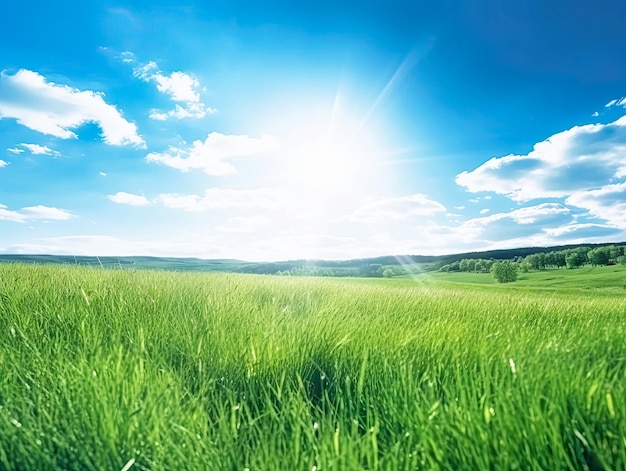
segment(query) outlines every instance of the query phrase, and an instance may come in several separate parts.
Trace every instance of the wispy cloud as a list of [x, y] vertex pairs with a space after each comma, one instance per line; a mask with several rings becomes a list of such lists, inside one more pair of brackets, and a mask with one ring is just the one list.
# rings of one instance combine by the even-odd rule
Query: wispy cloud
[[150, 202], [145, 196], [124, 192], [118, 192], [112, 195], [108, 195], [107, 198], [111, 201], [118, 204], [122, 204], [134, 206], [145, 206], [150, 204]]
[[267, 217], [262, 215], [255, 215], [257, 216], [241, 217], [233, 217], [228, 219], [225, 224], [220, 224], [213, 229], [217, 232], [230, 233], [253, 233], [258, 231], [260, 227], [268, 226], [271, 220]]
[[96, 123], [101, 128], [104, 141], [111, 145], [127, 145], [144, 146], [144, 141], [137, 133], [136, 125], [124, 119], [116, 107], [105, 102], [103, 94], [93, 91], [83, 91], [64, 85], [48, 82], [45, 77], [33, 71], [22, 69], [12, 76], [4, 72], [0, 73], [0, 118], [14, 118], [22, 125], [38, 132], [64, 139], [78, 138], [72, 130], [88, 122]]
[[9, 210], [7, 206], [0, 204], [0, 220], [12, 221], [13, 222], [23, 223], [34, 220], [66, 220], [72, 217], [71, 213], [63, 209], [41, 205], [25, 207], [17, 211]]
[[236, 168], [226, 160], [236, 158], [264, 154], [280, 148], [279, 142], [273, 137], [269, 135], [264, 135], [260, 138], [252, 138], [246, 135], [227, 135], [216, 132], [211, 132], [204, 142], [199, 140], [193, 142], [192, 146], [185, 149], [170, 147], [166, 152], [160, 153], [155, 152], [149, 153], [146, 157], [147, 162], [159, 163], [185, 172], [194, 169], [200, 169], [210, 175], [221, 176], [236, 173]]
[[[49, 155], [58, 156], [62, 155], [59, 152], [52, 149], [47, 146], [44, 146], [36, 144], [31, 144], [23, 143], [18, 145], [23, 148], [22, 150], [18, 148], [11, 150], [15, 153], [21, 153], [25, 149], [29, 151], [32, 155]], [[21, 152], [14, 152], [16, 150]]]
[[17, 155], [24, 153], [24, 149], [16, 147], [12, 147], [14, 148], [8, 148], [7, 151]]
[[366, 223], [374, 223], [382, 221], [401, 220], [417, 217], [428, 216], [445, 212], [446, 208], [440, 203], [429, 198], [426, 195], [420, 194], [380, 199], [368, 203], [357, 209], [348, 219]]
[[9, 162], [3, 161], [5, 160], [0, 160], [0, 168], [1, 168], [5, 167], [9, 165]]
[[[177, 102], [174, 110], [162, 111], [153, 108], [150, 113], [150, 118], [157, 120], [165, 120], [169, 118], [183, 119], [184, 118], [202, 118], [208, 114], [214, 113], [218, 110], [207, 106], [200, 101], [200, 82], [195, 76], [179, 71], [175, 71], [168, 75], [163, 74], [160, 70], [156, 62], [152, 61], [147, 64], [134, 69], [134, 75], [138, 78], [146, 82], [154, 82], [158, 91], [168, 96], [172, 101]], [[129, 63], [134, 62], [134, 56], [130, 56], [131, 53], [126, 52], [122, 60]]]
[[614, 99], [608, 102], [604, 107], [608, 108], [616, 106], [622, 107], [626, 107], [626, 97], [623, 97], [618, 99]]
[[191, 194], [160, 194], [157, 199], [167, 208], [180, 209], [186, 211], [197, 212], [206, 211], [212, 209], [222, 209], [226, 210], [237, 209], [266, 209], [275, 208], [279, 202], [284, 200], [284, 196], [279, 190], [266, 188], [256, 189], [239, 189], [211, 188], [206, 190], [203, 195]]
[[124, 51], [120, 53], [119, 58], [122, 62], [126, 63], [131, 64], [136, 62], [136, 58], [135, 54], [130, 51]]

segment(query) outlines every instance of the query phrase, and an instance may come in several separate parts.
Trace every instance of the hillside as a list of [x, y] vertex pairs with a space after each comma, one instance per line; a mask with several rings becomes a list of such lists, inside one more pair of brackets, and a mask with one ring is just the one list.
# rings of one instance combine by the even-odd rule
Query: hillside
[[[276, 262], [251, 262], [233, 259], [209, 259], [141, 256], [130, 256], [114, 257], [51, 255], [0, 254], [0, 262], [15, 262], [45, 264], [64, 264], [98, 266], [110, 268], [126, 268], [177, 271], [208, 271], [262, 274], [275, 274], [281, 272], [294, 272], [302, 274], [333, 276], [374, 276], [379, 266], [412, 266], [415, 272], [436, 270], [442, 265], [467, 258], [505, 260], [537, 253], [544, 253], [569, 249], [581, 246], [594, 247], [606, 246], [614, 243], [603, 243], [601, 244], [586, 244], [543, 247], [532, 247], [439, 255], [394, 255], [348, 260], [291, 260]], [[624, 241], [615, 244], [624, 245]]]

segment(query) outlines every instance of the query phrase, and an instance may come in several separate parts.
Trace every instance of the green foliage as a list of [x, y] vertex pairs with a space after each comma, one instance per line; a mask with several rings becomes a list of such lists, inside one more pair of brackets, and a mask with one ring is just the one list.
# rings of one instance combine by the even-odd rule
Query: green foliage
[[462, 259], [462, 260], [445, 265], [439, 269], [442, 271], [446, 272], [455, 271], [468, 272], [485, 273], [489, 273], [490, 269], [494, 262], [493, 260], [479, 259]]
[[588, 262], [595, 266], [600, 265], [608, 265], [611, 259], [611, 247], [600, 247], [590, 250], [587, 254]]
[[569, 269], [582, 267], [588, 260], [588, 256], [587, 255], [590, 249], [586, 247], [582, 247], [573, 249], [566, 251], [565, 257], [566, 267]]
[[[333, 279], [111, 270], [97, 268], [0, 264], [0, 469], [308, 469], [624, 469], [626, 465], [626, 343], [626, 299], [622, 292], [581, 293], [580, 289], [550, 293], [519, 288], [520, 284], [483, 286], [449, 283], [426, 277], [402, 280]], [[437, 277], [466, 277], [492, 281], [481, 274], [437, 273]], [[623, 275], [623, 267], [608, 267], [592, 273]], [[590, 268], [561, 273], [569, 278], [583, 277]]]
[[500, 283], [507, 283], [516, 281], [517, 277], [517, 264], [513, 262], [509, 261], [495, 262], [491, 268], [491, 273], [494, 278]]

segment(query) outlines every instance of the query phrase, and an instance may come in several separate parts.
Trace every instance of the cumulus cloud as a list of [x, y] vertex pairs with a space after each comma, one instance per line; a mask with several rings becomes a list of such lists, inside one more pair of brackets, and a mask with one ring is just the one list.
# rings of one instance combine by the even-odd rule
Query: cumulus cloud
[[588, 210], [591, 216], [603, 219], [615, 227], [626, 229], [626, 182], [617, 184], [610, 184], [598, 189], [576, 192], [566, 199], [566, 204]]
[[544, 229], [555, 227], [570, 223], [572, 219], [570, 209], [561, 204], [555, 203], [543, 203], [538, 205], [521, 208], [508, 212], [496, 213], [486, 216], [469, 219], [454, 227], [442, 227], [431, 229], [438, 232], [431, 235], [433, 242], [440, 244], [445, 243], [458, 246], [460, 242], [465, 245], [478, 243], [478, 247], [487, 248], [499, 243], [504, 247], [509, 242], [508, 247], [520, 246], [512, 241], [521, 238], [526, 238], [540, 236], [545, 236]]
[[123, 204], [135, 206], [142, 206], [149, 205], [150, 201], [144, 196], [125, 192], [118, 192], [113, 195], [108, 195], [107, 198], [111, 201], [118, 204]]
[[445, 212], [446, 208], [439, 202], [429, 199], [426, 195], [420, 194], [413, 195], [380, 199], [367, 203], [359, 208], [348, 218], [359, 222], [372, 223], [383, 221], [398, 220], [402, 220], [416, 217], [429, 216], [439, 213]]
[[7, 151], [17, 155], [24, 153], [24, 149], [18, 148], [19, 147], [15, 147], [11, 148], [8, 148]]
[[456, 183], [472, 192], [489, 191], [504, 195], [516, 201], [529, 201], [537, 198], [566, 197], [578, 191], [597, 188], [613, 183], [626, 176], [626, 116], [608, 124], [593, 124], [575, 127], [552, 136], [543, 142], [537, 143], [528, 155], [511, 155], [491, 159], [472, 171], [459, 173], [456, 178]]
[[235, 167], [226, 160], [234, 158], [243, 157], [267, 153], [279, 148], [279, 143], [275, 138], [269, 135], [264, 135], [260, 138], [252, 138], [246, 135], [227, 135], [212, 131], [204, 141], [196, 140], [189, 148], [183, 149], [171, 147], [165, 152], [161, 153], [154, 152], [146, 155], [146, 161], [162, 164], [185, 172], [194, 169], [200, 169], [209, 175], [220, 176], [236, 173]]
[[[169, 118], [181, 119], [186, 118], [202, 118], [208, 114], [215, 113], [217, 110], [207, 106], [200, 101], [200, 81], [193, 75], [178, 71], [173, 72], [169, 75], [163, 74], [156, 63], [152, 61], [145, 65], [134, 69], [134, 75], [138, 78], [146, 82], [154, 82], [158, 91], [168, 96], [172, 101], [177, 102], [174, 110], [164, 112], [156, 109], [151, 110], [150, 114], [150, 118], [157, 120], [165, 120]], [[129, 62], [134, 62], [134, 56], [129, 56], [127, 52], [126, 55], [122, 60]]]
[[86, 123], [92, 122], [98, 124], [102, 131], [102, 137], [107, 144], [144, 146], [144, 142], [138, 134], [136, 125], [124, 119], [116, 107], [105, 102], [103, 94], [92, 91], [81, 91], [75, 88], [46, 81], [45, 77], [33, 71], [22, 69], [12, 76], [4, 72], [0, 73], [0, 118], [15, 118], [19, 124], [41, 133], [64, 139], [78, 138], [72, 130]]
[[0, 204], [0, 220], [4, 220], [9, 221], [23, 223], [34, 220], [66, 220], [72, 217], [71, 213], [63, 209], [40, 205], [25, 207], [19, 210], [9, 210], [6, 205]]

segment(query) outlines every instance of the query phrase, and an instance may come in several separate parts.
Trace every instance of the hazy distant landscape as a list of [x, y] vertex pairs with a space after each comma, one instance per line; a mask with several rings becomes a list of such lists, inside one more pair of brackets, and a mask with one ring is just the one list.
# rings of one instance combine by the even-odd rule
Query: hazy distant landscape
[[395, 269], [397, 273], [406, 272], [416, 274], [427, 271], [436, 271], [448, 265], [466, 259], [495, 260], [520, 260], [530, 255], [571, 250], [578, 248], [622, 247], [622, 251], [614, 257], [613, 263], [617, 262], [616, 258], [623, 254], [623, 248], [626, 243], [604, 243], [600, 244], [585, 244], [545, 247], [532, 247], [439, 255], [392, 255], [360, 259], [344, 260], [293, 260], [273, 262], [252, 262], [240, 260], [142, 256], [122, 256], [118, 257], [106, 256], [33, 255], [23, 254], [0, 254], [0, 262], [13, 262], [47, 264], [63, 264], [112, 268], [152, 269], [174, 271], [208, 271], [265, 274], [290, 274], [316, 276], [381, 276], [385, 268]]

